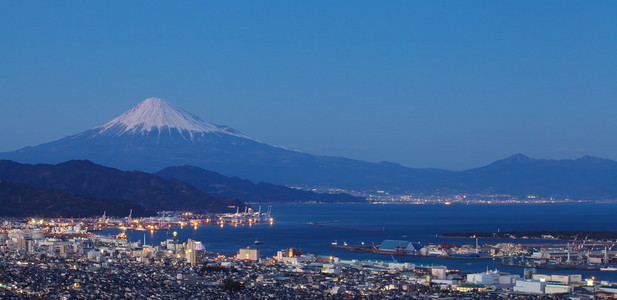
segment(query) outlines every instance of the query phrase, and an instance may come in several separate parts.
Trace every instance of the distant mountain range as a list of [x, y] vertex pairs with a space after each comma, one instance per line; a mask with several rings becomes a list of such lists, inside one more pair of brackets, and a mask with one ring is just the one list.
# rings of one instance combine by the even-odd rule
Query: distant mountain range
[[611, 160], [588, 156], [573, 160], [566, 159], [562, 160], [533, 159], [522, 154], [518, 154], [483, 167], [464, 171], [459, 173], [454, 185], [450, 183], [444, 184], [456, 189], [471, 192], [482, 192], [491, 191], [498, 193], [517, 195], [521, 196], [528, 195], [537, 195], [547, 197], [596, 200], [601, 199], [617, 199], [617, 162]]
[[38, 188], [23, 184], [19, 184], [7, 182], [0, 182], [0, 216], [17, 217], [81, 217], [100, 216], [105, 213], [108, 216], [126, 216], [132, 210], [133, 216], [138, 217], [154, 215], [154, 211], [146, 211], [142, 206], [123, 199], [102, 198], [76, 195], [64, 192]]
[[[168, 167], [189, 165], [217, 172], [227, 176], [236, 176], [258, 182], [298, 186], [324, 186], [366, 191], [379, 189], [392, 192], [441, 194], [464, 193], [493, 193], [579, 199], [617, 199], [617, 162], [588, 156], [573, 160], [553, 160], [533, 159], [521, 154], [510, 157], [480, 168], [463, 171], [410, 168], [387, 162], [373, 163], [339, 157], [318, 156], [286, 149], [262, 143], [226, 126], [222, 126], [203, 121], [163, 100], [150, 97], [120, 116], [105, 124], [72, 136], [48, 143], [11, 152], [0, 153], [1, 158], [27, 163], [57, 163], [74, 159], [86, 159], [108, 166], [125, 170], [139, 170], [147, 172], [154, 172]], [[168, 170], [160, 174], [169, 178], [180, 177], [203, 190], [220, 195], [243, 196], [236, 188], [244, 185], [240, 182], [227, 182], [217, 190], [214, 185], [194, 181], [185, 173], [166, 174]], [[247, 186], [247, 190], [257, 191], [261, 189]], [[211, 175], [197, 174], [207, 177]]]

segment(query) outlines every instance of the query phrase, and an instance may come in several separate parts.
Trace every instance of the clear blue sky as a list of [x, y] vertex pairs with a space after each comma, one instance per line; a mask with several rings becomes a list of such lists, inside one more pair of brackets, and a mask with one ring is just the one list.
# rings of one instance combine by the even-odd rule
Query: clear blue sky
[[391, 161], [414, 167], [434, 167], [452, 169], [476, 167], [519, 152], [540, 158], [574, 158], [586, 154], [617, 159], [617, 1], [281, 1], [1, 1], [0, 11], [0, 151], [8, 151], [61, 138], [104, 123], [147, 97], [161, 97], [211, 122], [228, 125], [262, 141], [307, 152], [375, 161]]

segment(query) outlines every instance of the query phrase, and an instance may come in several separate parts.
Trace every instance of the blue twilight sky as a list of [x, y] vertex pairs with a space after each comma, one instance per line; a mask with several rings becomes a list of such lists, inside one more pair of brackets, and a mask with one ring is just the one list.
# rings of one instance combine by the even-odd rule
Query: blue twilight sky
[[147, 97], [161, 97], [209, 121], [229, 125], [261, 141], [316, 154], [335, 155], [371, 161], [393, 161], [407, 166], [458, 169], [477, 167], [518, 152], [539, 158], [573, 158], [588, 154], [617, 160], [617, 1], [209, 1], [148, 1], [0, 1], [0, 151], [8, 151], [61, 138], [107, 122]]

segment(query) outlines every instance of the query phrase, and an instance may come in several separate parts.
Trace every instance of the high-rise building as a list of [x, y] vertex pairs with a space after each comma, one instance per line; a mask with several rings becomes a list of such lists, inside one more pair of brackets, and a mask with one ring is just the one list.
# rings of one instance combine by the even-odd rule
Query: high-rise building
[[204, 260], [205, 255], [205, 251], [203, 250], [195, 250], [187, 249], [185, 253], [185, 257], [187, 262], [188, 263], [192, 266], [195, 266], [201, 264]]
[[196, 241], [189, 239], [187, 242], [187, 246], [185, 252], [185, 257], [187, 261], [191, 266], [195, 266], [200, 264], [204, 261], [205, 255], [205, 249], [202, 243], [198, 241]]

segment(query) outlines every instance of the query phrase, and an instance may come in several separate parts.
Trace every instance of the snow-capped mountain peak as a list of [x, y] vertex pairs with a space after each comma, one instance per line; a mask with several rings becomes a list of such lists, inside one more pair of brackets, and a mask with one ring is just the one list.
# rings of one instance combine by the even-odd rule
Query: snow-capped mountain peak
[[235, 130], [225, 126], [218, 125], [202, 120], [198, 117], [177, 107], [170, 103], [160, 98], [149, 98], [144, 100], [126, 112], [107, 123], [95, 128], [99, 134], [113, 132], [119, 135], [126, 134], [147, 134], [154, 130], [159, 132], [175, 130], [182, 134], [186, 133], [191, 137], [196, 134], [211, 133], [221, 133], [246, 138], [248, 137]]

